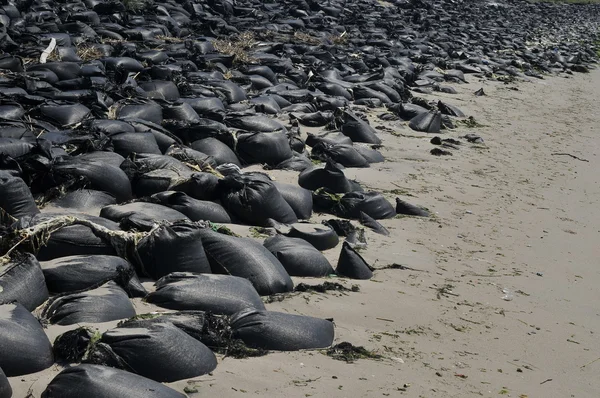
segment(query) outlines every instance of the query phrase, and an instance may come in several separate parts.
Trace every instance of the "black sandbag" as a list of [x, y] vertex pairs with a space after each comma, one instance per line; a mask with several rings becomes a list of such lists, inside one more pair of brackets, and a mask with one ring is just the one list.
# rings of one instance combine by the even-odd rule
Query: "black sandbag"
[[2, 369], [0, 367], [0, 398], [11, 398], [12, 396], [12, 389], [8, 380]]
[[218, 187], [219, 179], [217, 176], [211, 173], [199, 172], [191, 175], [189, 179], [173, 186], [170, 190], [177, 191], [181, 191], [196, 199], [203, 200], [213, 200], [219, 197]]
[[211, 273], [211, 266], [208, 261], [203, 245], [201, 229], [189, 224], [183, 222], [161, 226], [140, 240], [137, 246], [135, 255], [136, 265], [139, 269], [141, 274], [157, 279], [173, 272]]
[[79, 398], [83, 397], [98, 398], [185, 398], [186, 396], [160, 383], [127, 371], [105, 366], [88, 364], [81, 364], [63, 370], [53, 379], [42, 394], [42, 398]]
[[321, 142], [313, 146], [311, 153], [311, 157], [322, 161], [326, 161], [330, 159], [339, 164], [345, 167], [351, 167], [364, 168], [369, 167], [369, 163], [352, 145], [344, 144], [329, 144]]
[[372, 278], [373, 273], [370, 267], [362, 257], [351, 245], [344, 241], [336, 269], [336, 273], [353, 279], [366, 280]]
[[416, 216], [429, 217], [429, 212], [422, 208], [411, 204], [396, 197], [396, 213], [399, 214], [409, 215]]
[[275, 115], [281, 113], [281, 108], [275, 99], [270, 95], [265, 96], [255, 97], [250, 99], [250, 103], [254, 104], [255, 111], [266, 114]]
[[92, 347], [87, 362], [105, 364], [119, 368], [123, 368], [145, 377], [161, 382], [171, 382], [203, 375], [209, 373], [217, 367], [217, 361], [212, 351], [202, 343], [170, 323], [156, 323], [143, 327], [118, 327], [103, 333], [99, 343]]
[[327, 132], [323, 134], [317, 135], [310, 133], [307, 134], [306, 144], [312, 147], [316, 146], [319, 142], [323, 142], [328, 144], [335, 145], [339, 144], [344, 145], [342, 144], [352, 145], [353, 143], [352, 139], [340, 133]]
[[247, 99], [245, 91], [233, 82], [224, 80], [222, 81], [214, 80], [212, 81], [204, 82], [204, 84], [208, 86], [216, 93], [218, 97], [230, 104], [238, 103]]
[[93, 209], [99, 209], [106, 206], [116, 204], [116, 198], [112, 195], [106, 192], [88, 189], [81, 189], [75, 191], [69, 192], [65, 195], [57, 199], [50, 201], [48, 205], [70, 210], [79, 211], [89, 211]]
[[180, 191], [166, 191], [152, 195], [151, 200], [155, 201], [163, 206], [167, 206], [186, 215], [192, 221], [197, 221], [204, 220], [216, 223], [231, 223], [230, 217], [224, 208], [219, 204], [214, 202], [195, 199]]
[[171, 208], [157, 204], [140, 202], [134, 202], [122, 205], [112, 205], [104, 207], [100, 212], [100, 216], [118, 223], [124, 220], [134, 218], [137, 222], [141, 221], [149, 223], [157, 223], [161, 221], [170, 221], [189, 220], [185, 215]]
[[381, 139], [376, 135], [376, 131], [366, 122], [358, 118], [353, 119], [345, 123], [341, 127], [341, 132], [345, 135], [349, 137], [353, 142], [361, 142], [373, 144], [381, 144]]
[[123, 133], [119, 133], [109, 136], [114, 147], [114, 151], [125, 157], [126, 157], [133, 153], [162, 154], [162, 152], [159, 147], [154, 136], [151, 132], [136, 132], [132, 133], [127, 132]]
[[31, 193], [29, 188], [24, 181], [19, 177], [12, 176], [8, 171], [1, 170], [0, 173], [0, 207], [10, 215], [15, 218], [20, 218], [24, 216], [38, 214], [39, 210]]
[[245, 278], [250, 281], [261, 296], [292, 291], [293, 283], [282, 264], [264, 247], [252, 239], [235, 237], [222, 234], [205, 228], [201, 233], [202, 243], [214, 273], [227, 274]]
[[288, 351], [307, 349], [328, 348], [333, 342], [334, 336], [333, 321], [305, 316], [269, 311], [260, 311], [252, 309], [246, 309], [231, 317], [231, 327], [233, 331], [233, 337], [241, 339], [247, 346], [271, 350]]
[[[58, 229], [51, 234], [49, 240], [39, 250], [36, 257], [40, 261], [50, 260], [59, 257], [74, 255], [90, 254], [115, 255], [115, 250], [109, 242], [98, 236], [88, 227], [84, 225], [73, 225]], [[32, 218], [26, 219], [24, 227], [33, 226], [43, 221], [47, 221], [57, 216], [61, 216], [68, 215], [84, 219], [114, 231], [120, 230], [118, 224], [104, 218], [91, 216], [85, 214], [69, 213], [42, 213]]]
[[241, 164], [238, 158], [231, 148], [222, 142], [215, 138], [210, 137], [192, 142], [191, 148], [195, 150], [206, 154], [212, 157], [218, 165], [227, 163], [231, 163], [241, 167]]
[[39, 321], [24, 307], [20, 303], [0, 305], [0, 353], [0, 366], [7, 377], [19, 376], [40, 371], [53, 365], [54, 361], [52, 346]]
[[226, 210], [241, 221], [251, 225], [267, 226], [269, 218], [282, 223], [296, 223], [298, 220], [293, 210], [290, 206], [283, 198], [273, 183], [267, 179], [249, 175], [238, 175], [233, 174], [227, 176], [219, 181], [218, 189], [221, 193], [221, 202]]
[[329, 226], [314, 224], [296, 224], [291, 227], [290, 232], [283, 234], [286, 236], [296, 238], [300, 238], [306, 241], [315, 247], [316, 249], [321, 251], [330, 249], [336, 246], [339, 242], [339, 237], [335, 231]]
[[360, 223], [365, 226], [377, 233], [385, 236], [389, 236], [390, 232], [386, 228], [373, 218], [367, 214], [361, 211], [360, 213], [359, 220]]
[[147, 296], [146, 301], [164, 308], [176, 310], [198, 310], [220, 315], [231, 315], [246, 308], [252, 308], [260, 310], [265, 310], [263, 302], [253, 286], [247, 279], [229, 275], [182, 273], [177, 271], [162, 278], [155, 284], [156, 290]]
[[87, 322], [88, 323], [98, 323], [133, 317], [137, 314], [125, 291], [112, 281], [110, 281], [95, 289], [61, 296], [54, 299], [44, 308], [43, 315], [51, 324], [65, 325], [69, 325]]
[[324, 168], [314, 168], [303, 171], [298, 178], [298, 184], [302, 187], [313, 191], [323, 187], [328, 189], [335, 193], [344, 193], [348, 192], [361, 191], [362, 189], [356, 181], [348, 180], [338, 165], [331, 161], [328, 161]]
[[396, 214], [394, 207], [380, 193], [371, 191], [372, 192], [352, 192], [345, 194], [334, 208], [334, 213], [340, 217], [357, 219], [360, 217], [360, 213], [363, 212], [375, 219], [382, 219], [393, 218]]
[[320, 127], [325, 126], [334, 120], [334, 115], [330, 112], [315, 112], [311, 113], [306, 113], [290, 114], [290, 118], [297, 119], [301, 125], [311, 127]]
[[238, 133], [237, 138], [236, 151], [239, 158], [246, 164], [265, 164], [274, 166], [292, 157], [293, 155], [287, 135], [281, 132], [272, 132], [268, 133], [262, 132], [256, 132], [254, 133]]
[[132, 198], [131, 184], [125, 173], [117, 167], [104, 163], [77, 158], [69, 158], [55, 164], [54, 168], [56, 172], [75, 177], [84, 177], [91, 182], [89, 188], [107, 192], [114, 196], [118, 202], [126, 201]]
[[4, 264], [0, 264], [0, 304], [18, 302], [30, 311], [32, 311], [47, 300], [49, 296], [48, 291], [40, 265], [34, 255], [27, 253], [18, 253], [13, 255], [9, 262]]
[[312, 214], [313, 202], [311, 192], [308, 190], [293, 184], [289, 184], [273, 181], [273, 183], [283, 198], [290, 206], [296, 215], [298, 219], [309, 220]]
[[363, 157], [370, 163], [378, 163], [386, 161], [381, 153], [377, 150], [365, 144], [353, 144], [354, 149]]
[[416, 116], [410, 120], [409, 125], [410, 128], [416, 131], [430, 133], [439, 133], [441, 128], [442, 118], [440, 112], [432, 110], [426, 113], [422, 113]]
[[333, 269], [328, 261], [319, 250], [306, 241], [300, 238], [293, 238], [284, 236], [279, 234], [265, 240], [263, 244], [282, 264], [290, 276], [320, 277], [329, 275], [333, 273]]
[[151, 98], [154, 95], [159, 94], [159, 96], [153, 98], [162, 98], [169, 101], [174, 101], [179, 99], [180, 95], [179, 91], [176, 85], [171, 81], [166, 81], [154, 80], [152, 81], [139, 83], [139, 87], [148, 93]]
[[23, 140], [15, 138], [0, 138], [0, 154], [9, 156], [16, 159], [31, 152], [35, 145], [31, 142], [27, 142]]
[[93, 162], [104, 163], [119, 168], [125, 159], [125, 158], [117, 153], [113, 152], [97, 151], [76, 156], [74, 159], [87, 162]]
[[273, 167], [273, 169], [282, 170], [288, 170], [301, 172], [305, 170], [309, 169], [313, 167], [313, 163], [305, 155], [297, 153], [298, 152], [293, 152], [292, 158], [286, 160]]
[[161, 106], [155, 102], [150, 100], [138, 100], [134, 101], [126, 100], [121, 100], [113, 105], [113, 107], [116, 118], [121, 119], [129, 119], [129, 118], [145, 120], [157, 124], [161, 124], [163, 120], [163, 114]]
[[124, 289], [130, 297], [144, 297], [147, 293], [138, 278], [131, 264], [126, 260], [117, 256], [95, 255], [79, 255], [63, 257], [41, 263], [42, 268], [48, 290], [54, 294], [59, 294], [86, 290], [112, 280]]
[[177, 170], [169, 169], [158, 169], [138, 175], [133, 178], [132, 186], [134, 194], [138, 197], [144, 197], [168, 190], [177, 185], [188, 180], [193, 175], [191, 171], [182, 172]]
[[193, 149], [178, 145], [174, 145], [169, 147], [165, 154], [185, 163], [191, 164], [198, 167], [202, 169], [208, 166], [213, 168], [218, 165], [213, 157]]
[[182, 101], [189, 104], [194, 110], [199, 115], [213, 120], [220, 121], [224, 119], [225, 112], [225, 108], [222, 102], [219, 98], [213, 97], [209, 97], [207, 98], [181, 98], [181, 102]]
[[46, 120], [51, 121], [61, 126], [70, 126], [81, 122], [91, 114], [91, 110], [84, 105], [80, 104], [55, 104], [49, 103], [49, 104], [39, 106], [39, 112]]
[[466, 115], [458, 108], [452, 105], [445, 103], [440, 100], [437, 105], [439, 110], [442, 114], [447, 115], [458, 117], [465, 117]]

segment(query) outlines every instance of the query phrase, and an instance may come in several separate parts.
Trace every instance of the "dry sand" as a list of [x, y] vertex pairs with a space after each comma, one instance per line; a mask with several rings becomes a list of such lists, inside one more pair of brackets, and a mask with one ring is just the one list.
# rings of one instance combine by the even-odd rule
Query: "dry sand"
[[[384, 192], [392, 202], [396, 196], [429, 208], [436, 215], [429, 219], [407, 217], [381, 221], [391, 232], [390, 238], [367, 232], [368, 248], [361, 253], [375, 268], [397, 263], [413, 269], [380, 270], [371, 281], [337, 280], [347, 286], [360, 285], [360, 292], [344, 294], [302, 294], [268, 305], [268, 309], [335, 319], [337, 342], [348, 341], [383, 355], [381, 360], [361, 359], [351, 364], [334, 360], [320, 352], [272, 353], [266, 357], [245, 359], [221, 358], [215, 374], [170, 385], [181, 390], [186, 386], [199, 392], [189, 396], [354, 397], [402, 396], [411, 397], [459, 397], [484, 396], [539, 397], [600, 397], [600, 259], [600, 187], [599, 183], [600, 137], [596, 135], [600, 118], [600, 69], [589, 74], [508, 84], [470, 79], [470, 84], [456, 85], [459, 95], [435, 93], [427, 99], [442, 98], [476, 118], [485, 127], [461, 127], [444, 135], [453, 139], [470, 132], [483, 136], [485, 144], [463, 144], [452, 156], [438, 157], [429, 154], [431, 135], [416, 133], [399, 123], [382, 123], [373, 111], [371, 123], [392, 128], [381, 132], [385, 147], [381, 150], [389, 161], [368, 169], [346, 170], [366, 187]], [[56, 366], [42, 373], [10, 379], [17, 398], [27, 395], [37, 397], [60, 368]], [[295, 181], [297, 173], [270, 173], [282, 181]], [[325, 253], [334, 265], [340, 247]], [[472, 93], [481, 86], [489, 96], [476, 98]], [[66, 329], [53, 327], [47, 330], [52, 338]], [[153, 308], [137, 302], [139, 313]], [[586, 161], [555, 153], [569, 153]]]

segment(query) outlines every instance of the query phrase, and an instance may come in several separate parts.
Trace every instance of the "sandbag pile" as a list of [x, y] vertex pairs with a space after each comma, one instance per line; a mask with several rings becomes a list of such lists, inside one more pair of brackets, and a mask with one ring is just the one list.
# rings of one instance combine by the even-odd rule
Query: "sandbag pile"
[[[12, 396], [7, 378], [42, 371], [58, 361], [76, 364], [54, 377], [42, 397], [178, 397], [180, 393], [159, 384], [208, 374], [218, 366], [214, 352], [233, 356], [329, 347], [335, 338], [332, 320], [268, 311], [260, 297], [294, 291], [292, 276], [321, 277], [332, 274], [355, 279], [369, 280], [375, 271], [358, 252], [366, 243], [363, 231], [350, 222], [358, 222], [378, 234], [391, 235], [384, 223], [397, 215], [428, 217], [430, 211], [397, 198], [395, 207], [381, 192], [370, 191], [346, 175], [347, 168], [367, 168], [385, 160], [380, 150], [386, 139], [369, 121], [368, 109], [377, 109], [379, 120], [403, 123], [417, 132], [437, 134], [452, 129], [468, 116], [450, 100], [424, 101], [418, 93], [455, 93], [454, 85], [478, 78], [510, 80], [543, 77], [542, 73], [586, 73], [596, 59], [600, 6], [531, 3], [523, 1], [339, 0], [328, 1], [188, 0], [85, 0], [8, 0], [0, 6], [0, 398]], [[237, 236], [219, 224], [231, 223], [272, 229], [276, 233], [263, 242]], [[296, 184], [286, 184], [245, 167], [260, 164], [266, 170], [289, 170], [299, 173]], [[174, 312], [160, 315], [137, 314], [134, 298]], [[74, 328], [51, 343], [40, 324]], [[123, 321], [102, 334], [76, 325]], [[324, 224], [307, 223], [315, 211], [338, 216]], [[334, 267], [320, 251], [342, 249]], [[433, 137], [432, 143], [454, 148], [461, 142]], [[142, 283], [155, 284], [150, 294]]]

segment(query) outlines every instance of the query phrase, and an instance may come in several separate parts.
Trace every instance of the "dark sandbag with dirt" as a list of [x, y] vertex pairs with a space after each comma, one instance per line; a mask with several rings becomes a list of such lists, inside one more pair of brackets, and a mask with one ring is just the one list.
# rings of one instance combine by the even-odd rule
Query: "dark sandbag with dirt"
[[293, 287], [293, 282], [283, 266], [267, 249], [253, 239], [236, 237], [223, 234], [204, 228], [201, 232], [202, 243], [214, 273], [232, 275], [248, 279], [261, 296], [292, 291]]
[[47, 300], [49, 296], [44, 277], [40, 265], [34, 255], [27, 253], [14, 253], [8, 263], [0, 263], [0, 304], [18, 302], [30, 311], [32, 311]]
[[168, 190], [172, 187], [186, 181], [191, 177], [192, 173], [191, 171], [182, 172], [177, 170], [169, 169], [159, 169], [136, 175], [133, 179], [132, 186], [134, 194], [138, 197], [144, 197]]
[[209, 166], [214, 169], [217, 165], [217, 163], [214, 158], [208, 155], [193, 149], [178, 145], [174, 145], [169, 147], [165, 154], [178, 160], [185, 163], [198, 167], [202, 169]]
[[263, 244], [282, 264], [290, 276], [320, 277], [329, 275], [333, 273], [333, 269], [328, 261], [323, 254], [312, 245], [306, 241], [300, 238], [293, 238], [284, 236], [279, 234], [265, 240]]
[[348, 137], [354, 142], [360, 142], [372, 144], [381, 144], [381, 139], [377, 135], [375, 129], [369, 125], [370, 124], [357, 116], [349, 112], [344, 112], [343, 118], [344, 122], [341, 127], [341, 132]]
[[298, 219], [307, 220], [311, 217], [313, 206], [312, 193], [308, 190], [293, 184], [289, 184], [272, 181], [272, 182], [280, 193], [283, 198], [290, 206], [296, 215]]
[[2, 170], [0, 173], [0, 208], [10, 215], [15, 218], [20, 218], [24, 216], [38, 214], [39, 210], [36, 204], [28, 186], [20, 177], [13, 176], [7, 171]]
[[298, 184], [302, 187], [314, 191], [322, 187], [324, 187], [335, 193], [344, 193], [348, 192], [361, 191], [362, 189], [357, 181], [348, 180], [339, 166], [333, 162], [328, 161], [324, 168], [314, 168], [303, 171], [298, 178]]
[[247, 346], [269, 350], [288, 351], [324, 348], [328, 347], [333, 343], [334, 335], [333, 321], [311, 317], [270, 311], [260, 311], [252, 309], [246, 309], [236, 314], [231, 317], [231, 327], [233, 331], [233, 337], [241, 339]]
[[202, 343], [170, 323], [156, 323], [145, 327], [118, 327], [103, 333], [99, 341], [91, 347], [86, 362], [106, 365], [129, 370], [135, 373], [159, 382], [171, 382], [203, 375], [215, 370], [218, 361], [212, 351]]
[[129, 318], [137, 314], [129, 299], [126, 292], [114, 282], [110, 281], [95, 289], [74, 293], [53, 298], [43, 310], [43, 316], [52, 324], [65, 325], [69, 325], [81, 323], [98, 323]]
[[416, 116], [410, 120], [409, 125], [410, 128], [416, 131], [430, 133], [439, 133], [441, 128], [442, 121], [441, 112], [432, 110], [426, 113], [422, 113]]
[[[45, 261], [60, 257], [85, 254], [89, 255], [93, 254], [112, 255], [116, 254], [115, 250], [110, 242], [97, 235], [90, 227], [83, 225], [71, 225], [59, 229], [52, 232], [49, 239], [40, 247], [36, 256], [39, 261]], [[59, 216], [71, 216], [83, 219], [99, 225], [113, 231], [120, 231], [119, 226], [114, 222], [104, 218], [75, 213], [42, 213], [30, 218], [22, 219], [19, 227], [24, 228], [36, 225], [42, 222], [48, 221]]]
[[52, 346], [39, 321], [24, 307], [20, 303], [0, 305], [0, 353], [0, 366], [7, 377], [19, 376], [40, 371], [53, 365], [54, 361]]
[[173, 272], [211, 273], [211, 266], [208, 261], [202, 241], [203, 234], [201, 229], [193, 225], [183, 222], [161, 226], [141, 239], [137, 245], [134, 256], [136, 265], [142, 275], [148, 276], [156, 280]]
[[190, 197], [186, 193], [178, 191], [165, 191], [151, 196], [150, 200], [171, 208], [185, 215], [192, 221], [197, 221], [204, 220], [216, 223], [231, 223], [230, 217], [224, 208], [220, 204], [210, 201], [200, 200]]
[[252, 225], [267, 226], [269, 219], [286, 224], [298, 222], [296, 215], [291, 207], [284, 199], [273, 183], [267, 179], [257, 177], [250, 175], [233, 174], [227, 176], [219, 181], [218, 188], [221, 194], [220, 199], [225, 209], [234, 217], [247, 224]]
[[85, 177], [90, 183], [89, 188], [107, 192], [115, 197], [119, 203], [125, 201], [132, 199], [132, 191], [131, 184], [126, 174], [120, 168], [112, 166], [108, 164], [94, 161], [89, 161], [79, 158], [70, 158], [55, 164], [54, 171], [72, 177]]
[[8, 380], [2, 369], [0, 367], [0, 398], [11, 398], [12, 396], [12, 389]]
[[176, 191], [180, 191], [185, 193], [193, 198], [200, 200], [214, 200], [219, 198], [218, 184], [220, 179], [215, 174], [204, 172], [197, 172], [199, 173], [194, 173], [186, 180], [173, 186], [171, 190]]
[[445, 103], [440, 100], [437, 105], [439, 110], [442, 114], [447, 115], [458, 117], [465, 117], [466, 115], [458, 108], [452, 105]]
[[351, 245], [344, 241], [337, 264], [336, 273], [343, 276], [354, 279], [365, 280], [372, 278], [373, 273], [370, 267], [362, 257]]
[[146, 299], [147, 302], [166, 308], [176, 310], [198, 310], [220, 315], [231, 315], [246, 308], [264, 309], [264, 304], [252, 284], [246, 279], [239, 277], [228, 275], [183, 273], [177, 271], [162, 278], [155, 284], [157, 290], [149, 294]]
[[195, 150], [204, 153], [212, 157], [218, 165], [228, 163], [232, 163], [238, 166], [242, 166], [238, 158], [231, 148], [224, 143], [213, 137], [209, 137], [204, 139], [193, 141], [190, 147]]
[[409, 203], [399, 198], [396, 198], [396, 214], [400, 214], [425, 217], [429, 217], [430, 214], [427, 210], [415, 205]]
[[370, 163], [380, 163], [385, 161], [384, 157], [378, 150], [367, 144], [363, 144], [357, 143], [359, 144], [353, 144], [353, 148], [363, 157]]
[[160, 155], [162, 153], [154, 136], [151, 132], [125, 132], [123, 133], [111, 134], [110, 139], [115, 152], [125, 157], [129, 156], [133, 153], [154, 154]]
[[104, 398], [185, 398], [185, 395], [151, 379], [140, 376], [130, 372], [106, 366], [87, 364], [82, 364], [62, 370], [50, 383], [42, 394], [42, 398], [79, 398], [83, 397]]
[[361, 211], [359, 218], [359, 222], [363, 225], [369, 228], [373, 231], [377, 233], [385, 236], [389, 236], [390, 232], [386, 228], [373, 218], [367, 214]]
[[239, 158], [246, 164], [266, 164], [271, 166], [275, 166], [284, 161], [291, 158], [293, 154], [287, 135], [282, 132], [255, 132], [251, 133], [243, 132], [237, 135], [236, 151]]
[[336, 246], [339, 242], [339, 235], [330, 227], [325, 225], [313, 224], [307, 224], [297, 223], [299, 224], [292, 225], [290, 230], [283, 235], [295, 238], [300, 238], [306, 241], [315, 247], [316, 249], [321, 251], [330, 249]]
[[48, 205], [60, 208], [66, 211], [75, 211], [79, 212], [84, 211], [89, 211], [94, 209], [98, 209], [98, 214], [100, 209], [103, 207], [116, 204], [116, 198], [112, 195], [106, 192], [88, 189], [80, 189], [75, 191], [69, 192], [63, 196], [57, 199], [49, 201]]
[[369, 167], [369, 163], [366, 158], [359, 153], [352, 145], [344, 144], [329, 144], [322, 142], [318, 142], [313, 148], [311, 152], [311, 157], [318, 160], [325, 161], [330, 159], [339, 164], [345, 167], [351, 167], [364, 168]]
[[109, 281], [113, 281], [123, 288], [130, 297], [144, 297], [147, 293], [138, 278], [132, 265], [126, 260], [117, 256], [97, 255], [80, 255], [57, 258], [53, 260], [42, 262], [41, 265], [48, 289], [52, 294], [59, 294], [86, 290], [103, 284]]
[[307, 134], [306, 144], [313, 147], [322, 142], [327, 144], [334, 145], [352, 145], [353, 141], [348, 137], [340, 133], [330, 132], [326, 132], [326, 133], [318, 135], [310, 133]]
[[334, 213], [340, 217], [357, 219], [360, 217], [360, 213], [362, 212], [375, 219], [385, 219], [392, 218], [397, 214], [392, 204], [387, 201], [383, 195], [377, 192], [369, 191], [371, 192], [351, 192], [344, 195], [340, 200], [338, 204], [334, 206]]
[[119, 223], [127, 219], [136, 221], [136, 223], [147, 223], [151, 225], [163, 221], [172, 221], [189, 220], [185, 215], [171, 208], [157, 204], [140, 202], [135, 202], [122, 205], [113, 205], [102, 208], [99, 216]]

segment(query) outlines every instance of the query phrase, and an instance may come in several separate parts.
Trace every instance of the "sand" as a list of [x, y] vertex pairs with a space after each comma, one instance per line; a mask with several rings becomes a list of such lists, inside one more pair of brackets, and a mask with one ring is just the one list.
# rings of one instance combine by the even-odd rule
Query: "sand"
[[[437, 157], [430, 154], [432, 135], [416, 133], [400, 122], [380, 122], [376, 116], [385, 110], [370, 111], [372, 125], [389, 127], [379, 132], [384, 142], [382, 152], [388, 161], [366, 169], [349, 169], [346, 174], [359, 180], [363, 186], [383, 192], [393, 203], [395, 196], [431, 209], [432, 218], [400, 217], [382, 222], [392, 233], [388, 238], [367, 231], [368, 248], [361, 253], [376, 269], [395, 263], [410, 268], [379, 270], [371, 281], [330, 280], [360, 287], [360, 293], [304, 293], [268, 305], [268, 309], [335, 319], [336, 343], [348, 341], [381, 355], [383, 359], [361, 359], [353, 363], [338, 362], [320, 352], [272, 353], [265, 357], [244, 359], [221, 358], [214, 374], [171, 384], [175, 389], [197, 389], [190, 397], [214, 396], [227, 397], [267, 396], [276, 397], [371, 397], [383, 396], [436, 397], [506, 396], [517, 397], [600, 397], [600, 289], [600, 187], [599, 182], [600, 138], [597, 134], [600, 110], [600, 69], [591, 73], [506, 84], [468, 77], [469, 84], [455, 85], [458, 95], [435, 93], [424, 98], [445, 100], [473, 116], [483, 127], [460, 127], [441, 136], [457, 138], [471, 132], [484, 138], [484, 144], [463, 144], [449, 156]], [[10, 379], [16, 397], [38, 396], [60, 368], [56, 366], [44, 372]], [[296, 181], [297, 172], [269, 172], [282, 182]], [[325, 253], [334, 265], [341, 246]], [[50, 326], [47, 333], [53, 338], [66, 329]], [[138, 313], [154, 309], [137, 301]], [[482, 87], [488, 96], [476, 97], [473, 92]], [[330, 217], [316, 214], [315, 221]]]

